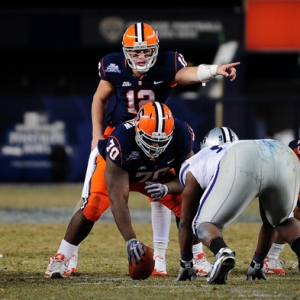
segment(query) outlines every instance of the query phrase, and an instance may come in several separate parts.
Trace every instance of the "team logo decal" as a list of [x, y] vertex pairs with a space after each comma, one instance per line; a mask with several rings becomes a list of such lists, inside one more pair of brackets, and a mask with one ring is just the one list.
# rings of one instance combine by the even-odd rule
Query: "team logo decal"
[[106, 68], [105, 72], [120, 73], [122, 72], [119, 70], [119, 66], [115, 64], [112, 63]]
[[107, 41], [111, 43], [121, 42], [122, 38], [125, 28], [125, 24], [124, 20], [118, 17], [108, 17], [101, 20], [98, 26], [99, 26], [99, 31], [102, 37]]
[[130, 155], [126, 158], [126, 161], [137, 160], [140, 158], [139, 152], [135, 151], [132, 151]]
[[143, 107], [139, 112], [136, 117], [136, 127], [138, 125], [141, 119], [145, 114], [145, 111]]

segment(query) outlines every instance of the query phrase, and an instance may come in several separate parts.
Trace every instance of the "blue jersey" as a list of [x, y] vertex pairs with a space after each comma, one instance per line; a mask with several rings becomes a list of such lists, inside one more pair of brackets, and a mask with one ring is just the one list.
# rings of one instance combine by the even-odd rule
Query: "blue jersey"
[[151, 180], [155, 181], [162, 175], [163, 175], [172, 168], [179, 171], [181, 165], [185, 160], [187, 155], [192, 151], [194, 139], [193, 131], [188, 124], [175, 118], [175, 128], [173, 132], [173, 137], [170, 143], [164, 152], [158, 157], [154, 159], [147, 156], [145, 154], [140, 147], [136, 144], [135, 139], [136, 132], [133, 120], [125, 122], [117, 126], [108, 139], [98, 141], [98, 149], [103, 158], [109, 157], [113, 162], [128, 172], [130, 182], [143, 182]]
[[126, 62], [123, 52], [112, 53], [105, 56], [99, 63], [99, 73], [101, 80], [109, 81], [115, 88], [116, 103], [107, 119], [109, 125], [116, 126], [122, 122], [133, 119], [141, 107], [146, 103], [156, 101], [163, 103], [167, 100], [171, 93], [171, 81], [175, 76], [178, 71], [186, 66], [186, 62], [181, 54], [177, 52], [158, 52], [157, 60], [153, 67], [140, 78], [135, 77]]

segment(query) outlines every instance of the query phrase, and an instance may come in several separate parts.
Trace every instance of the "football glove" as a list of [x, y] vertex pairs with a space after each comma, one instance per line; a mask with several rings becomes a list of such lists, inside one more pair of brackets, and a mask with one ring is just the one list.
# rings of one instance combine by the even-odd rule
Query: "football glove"
[[131, 260], [133, 260], [136, 265], [141, 259], [144, 254], [145, 253], [143, 248], [144, 244], [138, 241], [137, 239], [133, 238], [126, 242], [128, 258], [128, 262], [131, 266]]
[[264, 273], [263, 266], [263, 262], [262, 264], [258, 264], [254, 261], [252, 261], [247, 271], [245, 280], [251, 281], [252, 280], [258, 279], [259, 280], [267, 280], [267, 278]]
[[166, 185], [156, 182], [152, 182], [148, 181], [144, 183], [146, 184], [145, 189], [150, 196], [152, 197], [154, 201], [158, 201], [168, 193], [168, 188]]
[[193, 267], [193, 261], [184, 261], [180, 260], [180, 267], [178, 277], [174, 280], [177, 281], [184, 281], [188, 280], [192, 281], [196, 280], [197, 276], [195, 269]]

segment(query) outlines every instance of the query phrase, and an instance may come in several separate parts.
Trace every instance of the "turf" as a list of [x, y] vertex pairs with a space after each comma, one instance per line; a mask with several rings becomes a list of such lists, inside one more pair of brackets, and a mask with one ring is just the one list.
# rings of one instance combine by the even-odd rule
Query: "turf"
[[[174, 282], [179, 268], [179, 251], [176, 226], [173, 221], [171, 228], [169, 248], [167, 252], [168, 277], [164, 278], [151, 277], [143, 281], [136, 281], [129, 278], [125, 245], [114, 223], [107, 223], [99, 221], [95, 225], [91, 233], [81, 245], [79, 253], [79, 272], [75, 277], [64, 279], [45, 279], [44, 274], [49, 256], [55, 254], [67, 227], [67, 223], [0, 223], [0, 251], [5, 255], [0, 260], [0, 299], [181, 299], [272, 299], [276, 298], [291, 299], [300, 299], [299, 270], [290, 268], [297, 259], [287, 244], [281, 254], [287, 274], [283, 276], [275, 275], [269, 275], [267, 281], [244, 281], [245, 273], [253, 254], [260, 224], [256, 223], [234, 222], [224, 231], [224, 236], [227, 243], [236, 253], [236, 267], [232, 270], [226, 285], [207, 285], [205, 277], [198, 277], [195, 282]], [[13, 207], [37, 207], [43, 205], [50, 208], [50, 203], [55, 206], [74, 206], [79, 199], [81, 186], [77, 185], [55, 186], [7, 186], [0, 186], [0, 208]], [[152, 233], [151, 224], [145, 223], [133, 223], [138, 238], [147, 245], [152, 245]], [[140, 196], [134, 195], [131, 200], [131, 207], [142, 206], [149, 207], [149, 202], [141, 200]], [[257, 213], [255, 203], [245, 213]], [[213, 262], [213, 255], [206, 249], [209, 261]], [[57, 198], [64, 199], [62, 204]]]

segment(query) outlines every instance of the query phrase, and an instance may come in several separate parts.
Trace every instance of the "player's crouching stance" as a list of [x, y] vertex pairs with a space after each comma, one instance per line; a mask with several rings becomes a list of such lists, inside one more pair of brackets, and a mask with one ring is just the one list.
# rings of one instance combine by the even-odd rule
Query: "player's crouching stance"
[[[164, 104], [157, 102], [149, 102], [141, 107], [135, 119], [119, 124], [107, 139], [99, 141], [98, 145], [91, 153], [82, 194], [84, 202], [81, 208], [73, 215], [63, 239], [55, 256], [50, 258], [45, 277], [50, 278], [61, 278], [70, 276], [68, 268], [72, 254], [78, 249], [78, 245], [88, 236], [94, 224], [110, 206], [116, 224], [127, 246], [128, 260], [140, 261], [144, 244], [137, 240], [135, 232], [132, 226], [128, 203], [130, 191], [138, 192], [149, 197], [149, 201], [158, 201], [174, 212], [178, 223], [181, 213], [181, 193], [183, 188], [179, 183], [178, 175], [181, 164], [193, 154], [194, 133], [188, 124], [173, 117], [169, 108]], [[200, 259], [202, 246], [197, 238], [192, 244], [194, 253], [192, 256]], [[149, 179], [151, 184], [145, 184]], [[152, 183], [157, 180], [154, 186]]]
[[245, 280], [266, 279], [263, 269], [264, 260], [268, 253], [276, 229], [300, 259], [300, 223], [293, 216], [293, 210], [297, 201], [300, 183], [300, 165], [296, 156], [289, 147], [277, 141], [268, 139], [239, 141], [236, 135], [231, 129], [224, 127], [212, 129], [205, 137], [200, 151], [183, 164], [180, 171], [179, 177], [184, 189], [182, 196], [182, 210], [179, 228], [179, 240], [181, 256], [179, 275], [176, 280], [192, 280], [196, 279], [194, 270], [190, 268], [191, 256], [191, 242], [195, 234], [215, 255], [215, 261], [212, 269], [207, 276], [207, 283], [212, 284], [226, 284], [229, 272], [235, 267], [235, 253], [228, 247], [223, 238], [222, 232], [234, 219], [238, 217], [254, 198], [258, 197], [262, 222], [255, 253], [246, 274]]
[[[232, 81], [236, 78], [236, 66], [241, 64], [237, 62], [221, 65], [210, 65], [202, 64], [198, 66], [187, 66], [183, 55], [176, 51], [159, 51], [159, 41], [157, 32], [148, 24], [139, 22], [129, 26], [123, 35], [122, 46], [123, 51], [110, 53], [101, 58], [98, 64], [98, 71], [100, 79], [97, 89], [93, 96], [93, 101], [91, 106], [92, 118], [92, 151], [99, 141], [110, 135], [113, 129], [121, 123], [133, 119], [141, 107], [147, 102], [156, 101], [164, 104], [172, 93], [173, 88], [177, 85], [189, 85], [208, 82], [218, 76], [223, 76]], [[171, 220], [171, 214], [169, 209], [157, 202], [152, 201], [151, 205], [154, 255], [155, 259], [155, 266], [152, 276], [167, 276], [166, 261], [166, 252], [168, 245]], [[210, 267], [203, 252], [198, 248], [195, 253], [199, 251], [195, 258], [195, 263], [199, 275], [206, 275]], [[77, 245], [68, 264], [67, 274], [77, 272], [78, 248]], [[108, 104], [113, 95], [117, 102], [112, 112], [106, 110]], [[75, 208], [74, 213], [78, 211], [83, 204], [83, 200], [81, 197]], [[108, 126], [104, 128], [104, 119]], [[61, 247], [65, 247], [64, 242]]]

